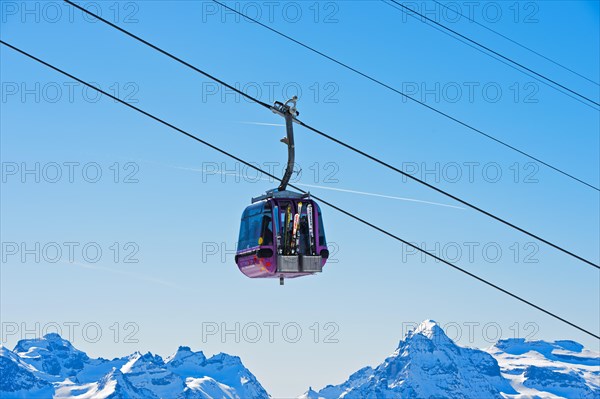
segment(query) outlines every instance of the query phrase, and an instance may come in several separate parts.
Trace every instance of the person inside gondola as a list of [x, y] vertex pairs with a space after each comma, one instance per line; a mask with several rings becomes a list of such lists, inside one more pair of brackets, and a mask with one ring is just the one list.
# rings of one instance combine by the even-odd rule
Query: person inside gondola
[[271, 228], [271, 224], [272, 218], [268, 215], [263, 215], [262, 227], [261, 232], [262, 230], [261, 239], [262, 237], [261, 244], [262, 245], [271, 245], [273, 242], [273, 233]]
[[309, 241], [308, 224], [307, 215], [302, 215], [300, 219], [299, 228], [299, 245], [298, 254], [303, 255], [308, 255], [310, 246], [309, 245]]

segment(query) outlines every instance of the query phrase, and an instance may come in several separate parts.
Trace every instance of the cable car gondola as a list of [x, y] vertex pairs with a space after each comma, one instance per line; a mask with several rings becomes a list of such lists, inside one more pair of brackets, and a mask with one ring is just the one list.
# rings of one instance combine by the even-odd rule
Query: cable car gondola
[[265, 194], [252, 199], [252, 204], [245, 209], [242, 215], [238, 243], [235, 260], [241, 272], [251, 278], [279, 278], [282, 285], [285, 278], [293, 278], [321, 272], [329, 255], [321, 211], [318, 204], [311, 198], [309, 193], [304, 194], [286, 190], [287, 185], [293, 172], [295, 153], [293, 131], [293, 124], [298, 113], [296, 109], [297, 96], [295, 96], [284, 104], [278, 101], [271, 107], [272, 111], [284, 117], [286, 122], [286, 137], [280, 141], [288, 146], [288, 161], [285, 173], [278, 188], [269, 191]]

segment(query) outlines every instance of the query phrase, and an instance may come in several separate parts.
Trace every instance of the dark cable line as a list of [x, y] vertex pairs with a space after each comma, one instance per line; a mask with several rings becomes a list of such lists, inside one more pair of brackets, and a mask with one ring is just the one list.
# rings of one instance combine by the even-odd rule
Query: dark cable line
[[524, 49], [574, 74], [600, 87], [600, 84], [593, 80], [554, 60], [538, 52], [527, 46], [522, 44], [499, 32], [463, 14], [458, 10], [453, 9], [442, 3], [436, 0], [431, 0], [435, 3], [474, 23], [479, 26], [495, 34]]
[[[434, 25], [428, 25], [432, 28], [455, 40], [456, 40], [489, 57], [497, 61], [522, 74], [527, 76], [548, 87], [586, 106], [596, 111], [598, 110], [595, 106], [586, 101], [585, 101], [538, 77], [486, 51], [460, 38], [455, 36], [448, 32]], [[415, 15], [410, 14], [399, 8], [394, 3], [386, 3], [390, 0], [380, 0], [391, 6], [403, 12], [412, 18], [418, 20], [419, 18]]]
[[544, 75], [537, 72], [514, 60], [501, 54], [498, 52], [444, 25], [418, 12], [411, 9], [395, 0], [388, 0], [409, 12], [413, 13], [430, 22], [477, 46], [478, 46], [495, 55], [529, 72], [534, 74], [575, 95], [590, 102], [596, 106], [600, 106], [600, 103], [597, 102], [551, 79]]
[[101, 17], [74, 3], [70, 1], [65, 0], [66, 3], [92, 16], [116, 29], [121, 32], [139, 41], [157, 51], [173, 59], [191, 69], [211, 79], [250, 100], [270, 110], [270, 105], [255, 98], [234, 87], [214, 76], [181, 59], [153, 44], [139, 37]]
[[[459, 198], [437, 187], [415, 177], [392, 165], [353, 146], [342, 141], [298, 120], [297, 121], [300, 125], [348, 149], [381, 165], [430, 188], [475, 210], [544, 243], [562, 252], [594, 267], [600, 270], [600, 266], [557, 245], [509, 222], [477, 206]], [[251, 96], [244, 93], [241, 90], [229, 85], [170, 53], [123, 29], [104, 19], [67, 0], [64, 1], [95, 17], [101, 21], [160, 52], [172, 59], [202, 74], [211, 78], [238, 93], [243, 94], [247, 98], [265, 107], [270, 109], [269, 105]]]
[[[397, 89], [332, 57], [289, 36], [272, 28], [267, 25], [240, 12], [224, 4], [217, 0], [211, 0], [214, 2], [231, 11], [236, 13], [261, 26], [301, 46], [369, 80], [398, 94], [431, 110], [471, 130], [521, 154], [582, 184], [599, 191], [600, 189], [574, 176], [535, 157], [477, 128], [452, 116], [449, 114], [414, 98]], [[96, 15], [82, 8], [81, 9], [92, 15]], [[67, 3], [72, 4], [69, 0], [65, 0]]]
[[[174, 130], [179, 133], [184, 135], [211, 148], [212, 149], [278, 181], [281, 181], [281, 179], [242, 159], [225, 150], [206, 141], [158, 117], [153, 114], [135, 106], [89, 83], [14, 46], [0, 39], [0, 43], [23, 55], [48, 67], [55, 71], [88, 87]], [[534, 308], [595, 338], [600, 340], [600, 335], [597, 335], [545, 309], [474, 274], [453, 264], [448, 261], [429, 252], [365, 220], [325, 200], [314, 195], [309, 194], [314, 198], [324, 204], [388, 236], [425, 254], [477, 280]], [[307, 192], [294, 185], [289, 186], [306, 195]]]
[[300, 121], [299, 123], [308, 129], [357, 153], [412, 180], [421, 183], [427, 187], [487, 216], [542, 242], [591, 266], [600, 269], [600, 266], [576, 254], [518, 226], [483, 209], [471, 203], [445, 191], [410, 174], [355, 147], [333, 137]]

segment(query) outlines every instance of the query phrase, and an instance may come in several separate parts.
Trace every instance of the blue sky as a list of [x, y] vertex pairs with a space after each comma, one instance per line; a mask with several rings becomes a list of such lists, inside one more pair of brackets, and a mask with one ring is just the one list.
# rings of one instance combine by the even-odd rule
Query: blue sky
[[[323, 206], [328, 239], [337, 250], [321, 275], [289, 281], [281, 288], [275, 280], [249, 280], [238, 271], [230, 252], [237, 239], [240, 214], [251, 198], [274, 186], [233, 161], [109, 99], [100, 97], [54, 72], [2, 46], [2, 195], [2, 239], [1, 300], [3, 343], [10, 347], [27, 332], [73, 325], [75, 345], [95, 356], [118, 357], [137, 350], [169, 355], [181, 344], [210, 353], [223, 352], [239, 355], [272, 395], [289, 397], [342, 380], [362, 366], [376, 364], [394, 349], [408, 325], [430, 318], [461, 333], [459, 343], [487, 347], [496, 335], [575, 340], [599, 351], [599, 342], [435, 261], [425, 259], [392, 240]], [[598, 263], [599, 199], [598, 193], [429, 111], [262, 28], [215, 9], [212, 2], [109, 2], [83, 3], [112, 21], [268, 103], [299, 93], [300, 119], [321, 129], [569, 249]], [[459, 42], [381, 2], [228, 2], [259, 17], [262, 21], [440, 109], [594, 185], [599, 186], [599, 116], [597, 111]], [[457, 260], [458, 264], [593, 331], [600, 330], [600, 275], [598, 271], [471, 210], [345, 192], [351, 190], [458, 206], [446, 198], [378, 166], [301, 128], [296, 129], [297, 161], [303, 173], [297, 182], [314, 186], [309, 190], [417, 244]], [[285, 134], [279, 117], [224, 91], [212, 82], [103, 24], [90, 22], [61, 2], [3, 2], [2, 7], [2, 39], [126, 99], [174, 124], [263, 167], [285, 164], [286, 149], [278, 140]], [[480, 2], [473, 11], [475, 19], [598, 83], [599, 79], [599, 2], [546, 1], [542, 2]], [[443, 23], [598, 101], [598, 86], [467, 21], [450, 21], [434, 3], [412, 2], [431, 11]], [[230, 335], [202, 336], [214, 324], [228, 328], [261, 326], [263, 335], [257, 343]], [[297, 343], [280, 331], [289, 322], [303, 334]], [[34, 255], [9, 254], [13, 242], [34, 249]], [[270, 322], [278, 323], [272, 343], [266, 337]], [[73, 264], [69, 263], [68, 244], [73, 246]], [[103, 336], [93, 338], [97, 326]]]

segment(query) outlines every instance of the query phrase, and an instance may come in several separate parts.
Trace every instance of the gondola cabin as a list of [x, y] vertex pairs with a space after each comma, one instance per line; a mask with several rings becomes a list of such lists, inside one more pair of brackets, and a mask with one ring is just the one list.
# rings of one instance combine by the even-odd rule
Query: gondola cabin
[[285, 190], [281, 191], [273, 190], [263, 196], [253, 199], [252, 204], [245, 209], [242, 215], [238, 244], [235, 260], [241, 272], [252, 278], [279, 278], [283, 285], [283, 278], [293, 278], [321, 272], [329, 255], [326, 240], [321, 211], [317, 203], [311, 199], [309, 194], [301, 194]]
[[279, 278], [282, 285], [285, 278], [293, 278], [321, 272], [329, 255], [321, 212], [318, 204], [311, 199], [309, 194], [303, 194], [285, 190], [293, 172], [295, 153], [293, 126], [299, 113], [296, 108], [297, 96], [295, 96], [285, 103], [277, 102], [270, 108], [273, 112], [284, 117], [286, 124], [286, 137], [280, 140], [288, 147], [288, 160], [285, 172], [278, 188], [268, 191], [265, 195], [252, 199], [252, 204], [245, 209], [242, 215], [238, 244], [235, 260], [241, 272], [252, 278]]

